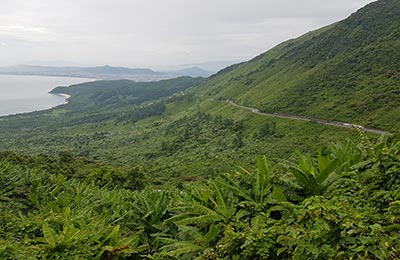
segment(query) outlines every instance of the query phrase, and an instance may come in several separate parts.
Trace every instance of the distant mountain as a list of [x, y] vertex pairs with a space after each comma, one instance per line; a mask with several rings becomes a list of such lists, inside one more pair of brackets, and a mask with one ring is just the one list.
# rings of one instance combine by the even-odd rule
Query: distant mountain
[[196, 63], [183, 64], [175, 65], [161, 66], [157, 67], [157, 71], [176, 71], [183, 70], [188, 68], [197, 67], [203, 70], [210, 72], [215, 73], [220, 70], [229, 66], [235, 64], [242, 62], [249, 59], [243, 59], [239, 60], [235, 60], [219, 61], [215, 61]]
[[186, 67], [191, 66], [195, 66], [203, 68], [204, 70], [216, 72], [222, 69], [231, 65], [239, 63], [244, 61], [248, 59], [243, 59], [239, 60], [235, 60], [217, 61], [207, 62], [197, 63], [189, 65], [182, 65]]
[[201, 77], [208, 77], [214, 73], [215, 72], [205, 70], [199, 67], [195, 66], [194, 67], [186, 68], [178, 70], [165, 72], [165, 73], [177, 76], [177, 77], [182, 76]]
[[103, 66], [95, 67], [81, 68], [79, 68], [83, 71], [85, 71], [89, 73], [107, 75], [163, 75], [164, 73], [157, 72], [147, 68], [132, 68], [118, 67], [114, 67], [107, 65]]
[[77, 77], [101, 79], [128, 79], [138, 81], [155, 81], [183, 76], [202, 77], [207, 77], [213, 73], [197, 67], [187, 68], [179, 70], [166, 72], [159, 72], [146, 68], [137, 68], [115, 67], [109, 65], [92, 67], [76, 67], [72, 66], [56, 67], [48, 66], [26, 65], [19, 65], [17, 66], [0, 68], [0, 74], [29, 75], [55, 76], [72, 77]]

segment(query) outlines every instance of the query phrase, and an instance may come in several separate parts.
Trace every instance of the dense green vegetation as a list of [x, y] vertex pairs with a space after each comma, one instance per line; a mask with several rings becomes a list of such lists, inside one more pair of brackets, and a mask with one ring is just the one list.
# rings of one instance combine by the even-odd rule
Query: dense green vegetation
[[[4, 131], [0, 131], [0, 142], [3, 149], [9, 149], [32, 154], [39, 153], [54, 154], [66, 150], [77, 156], [82, 156], [107, 162], [117, 167], [142, 167], [157, 185], [169, 182], [176, 184], [185, 181], [214, 175], [215, 173], [231, 170], [233, 165], [250, 165], [258, 154], [265, 154], [273, 160], [290, 157], [293, 150], [298, 146], [304, 151], [309, 151], [326, 142], [352, 136], [357, 139], [357, 131], [319, 125], [314, 123], [270, 118], [253, 114], [220, 102], [212, 101], [202, 103], [198, 108], [195, 96], [183, 95], [167, 100], [157, 101], [150, 105], [129, 106], [126, 114], [109, 109], [109, 119], [103, 119], [103, 112], [90, 114], [69, 112], [68, 117], [63, 108], [40, 115], [21, 115], [16, 118], [4, 119], [7, 124], [0, 124]], [[43, 126], [30, 126], [30, 120], [34, 120]], [[155, 106], [165, 106], [165, 111], [151, 109]], [[135, 115], [142, 116], [142, 120], [129, 120]]]
[[86, 112], [92, 108], [99, 109], [99, 106], [106, 108], [112, 108], [136, 105], [148, 101], [170, 96], [175, 93], [178, 93], [205, 81], [204, 78], [181, 77], [170, 80], [164, 80], [156, 82], [135, 82], [130, 80], [98, 81], [80, 84], [67, 87], [58, 87], [52, 90], [51, 93], [62, 93], [72, 95], [66, 108], [74, 111], [81, 110]]
[[282, 112], [312, 116], [334, 120], [347, 121], [368, 126], [398, 131], [400, 127], [399, 123], [400, 77], [400, 2], [396, 0], [382, 0], [370, 4], [352, 15], [347, 19], [327, 27], [307, 34], [297, 39], [287, 41], [248, 62], [226, 69], [215, 75], [204, 85], [203, 92], [212, 96], [216, 95], [224, 99], [232, 99], [238, 102], [270, 112]]
[[380, 0], [365, 7], [346, 20], [282, 44], [248, 62], [227, 68], [207, 79], [186, 77], [156, 82], [135, 82], [127, 80], [90, 82], [69, 87], [57, 87], [51, 92], [71, 95], [68, 104], [45, 111], [0, 118], [0, 259], [295, 259], [400, 259], [400, 143], [397, 136], [364, 135], [359, 128], [348, 129], [308, 122], [259, 115], [224, 102], [228, 99], [265, 111], [291, 113], [372, 126], [396, 133], [400, 130], [399, 112], [400, 2], [395, 0]]
[[[208, 79], [186, 77], [158, 82], [100, 81], [73, 86], [56, 88], [53, 92], [73, 95], [67, 105], [52, 110], [0, 119], [0, 144], [3, 149], [10, 149], [26, 153], [40, 153], [55, 154], [66, 149], [75, 155], [108, 162], [117, 167], [144, 167], [156, 182], [189, 180], [232, 169], [232, 164], [249, 165], [257, 154], [266, 154], [270, 159], [289, 158], [292, 150], [299, 146], [304, 151], [309, 151], [326, 142], [356, 136], [355, 132], [311, 123], [271, 118], [250, 113], [215, 100], [228, 98], [247, 105], [270, 111], [280, 111], [364, 124], [396, 132], [400, 129], [397, 125], [399, 112], [397, 102], [397, 57], [395, 53], [382, 55], [389, 48], [396, 52], [398, 25], [396, 1], [385, 0], [374, 3], [362, 9], [346, 20], [282, 44], [249, 62], [225, 69]], [[351, 78], [359, 76], [369, 81], [367, 88], [357, 80], [349, 95], [349, 89], [327, 86], [341, 82], [352, 85]], [[352, 61], [356, 65], [347, 67], [352, 51], [368, 51]], [[390, 47], [377, 47], [374, 53], [369, 48], [378, 41]], [[393, 77], [382, 79], [387, 71], [393, 71]], [[324, 58], [328, 50], [333, 51], [329, 59]], [[341, 56], [344, 63], [337, 63]], [[364, 105], [354, 105], [355, 101]], [[374, 67], [373, 71], [365, 67]]]
[[164, 102], [158, 102], [158, 98], [168, 97], [173, 94], [177, 94], [186, 89], [197, 85], [204, 81], [204, 78], [198, 78], [183, 77], [174, 79], [155, 82], [136, 82], [128, 80], [102, 81], [97, 81], [65, 87], [57, 87], [50, 92], [55, 94], [60, 93], [72, 95], [68, 100], [68, 104], [60, 107], [44, 111], [0, 118], [0, 132], [25, 130], [29, 128], [32, 129], [46, 129], [46, 131], [53, 131], [68, 126], [81, 125], [87, 123], [97, 123], [106, 121], [112, 119], [118, 121], [136, 121], [150, 116], [162, 114], [165, 111]]
[[92, 177], [96, 167], [89, 162], [75, 161], [65, 153], [57, 157], [29, 157], [3, 152], [0, 156], [0, 235], [0, 258], [5, 259], [199, 259], [394, 259], [400, 257], [400, 156], [400, 141], [389, 146], [383, 137], [375, 146], [363, 135], [363, 142], [357, 146], [350, 142], [334, 144], [321, 148], [316, 157], [297, 154], [298, 161], [286, 162], [271, 165], [264, 157], [259, 157], [256, 170], [240, 168], [233, 172], [217, 176], [211, 180], [189, 184], [180, 189], [131, 191], [123, 188], [124, 184], [114, 171], [105, 186], [98, 185], [97, 179]]

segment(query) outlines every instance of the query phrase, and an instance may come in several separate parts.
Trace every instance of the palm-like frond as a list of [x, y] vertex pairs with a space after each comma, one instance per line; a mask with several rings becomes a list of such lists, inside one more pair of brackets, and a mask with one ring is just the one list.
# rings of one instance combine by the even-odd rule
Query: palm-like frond
[[181, 226], [178, 236], [181, 239], [168, 239], [163, 241], [169, 243], [161, 248], [162, 250], [167, 252], [168, 255], [182, 259], [192, 259], [192, 257], [210, 246], [212, 242], [219, 236], [221, 230], [215, 225], [210, 225], [209, 229], [205, 234], [199, 229], [195, 227], [189, 226]]
[[[335, 150], [339, 152], [337, 157], [327, 151], [329, 150], [323, 148], [319, 149], [318, 155], [315, 163], [310, 156], [305, 156], [298, 152], [298, 160], [297, 164], [290, 164], [287, 168], [298, 181], [303, 188], [306, 195], [318, 195], [324, 192], [332, 183], [332, 178], [338, 175], [334, 173], [342, 168], [341, 159], [338, 158], [345, 158], [348, 148], [347, 146], [343, 147], [335, 146]], [[344, 148], [347, 151], [343, 151]]]

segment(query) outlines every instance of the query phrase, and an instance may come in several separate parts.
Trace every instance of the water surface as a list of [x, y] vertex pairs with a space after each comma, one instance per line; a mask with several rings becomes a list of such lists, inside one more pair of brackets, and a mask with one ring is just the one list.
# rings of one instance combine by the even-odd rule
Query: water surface
[[67, 98], [60, 96], [47, 93], [57, 86], [67, 86], [94, 80], [93, 79], [60, 77], [38, 76], [5, 75], [0, 75], [0, 116], [30, 112], [48, 109], [65, 103]]

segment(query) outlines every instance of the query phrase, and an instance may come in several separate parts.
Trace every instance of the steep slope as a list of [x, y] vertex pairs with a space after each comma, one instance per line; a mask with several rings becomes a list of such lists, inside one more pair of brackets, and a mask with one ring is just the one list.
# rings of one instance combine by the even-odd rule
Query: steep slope
[[217, 99], [230, 99], [247, 106], [257, 108], [261, 111], [277, 111], [365, 125], [392, 131], [399, 130], [399, 94], [397, 89], [399, 85], [398, 34], [397, 2], [383, 0], [368, 6], [344, 21], [307, 34], [297, 39], [286, 42], [248, 62], [228, 67], [208, 79], [183, 78], [159, 82], [143, 83], [122, 80], [116, 81], [103, 81], [56, 89], [55, 92], [73, 95], [67, 105], [46, 111], [10, 117], [0, 118], [0, 149], [10, 149], [26, 153], [40, 153], [53, 154], [67, 149], [74, 155], [107, 162], [117, 167], [142, 166], [156, 185], [213, 176], [218, 172], [230, 170], [232, 165], [249, 165], [257, 155], [263, 154], [274, 160], [288, 159], [295, 148], [308, 152], [327, 142], [350, 138], [359, 141], [357, 131], [309, 122], [271, 117], [254, 113], [250, 110], [232, 105]]
[[355, 13], [345, 20], [322, 29], [307, 34], [297, 39], [287, 41], [246, 63], [235, 65], [221, 71], [212, 77], [202, 88], [203, 93], [225, 99], [233, 99], [242, 104], [256, 107], [263, 111], [288, 113], [312, 116], [329, 119], [347, 121], [390, 130], [400, 130], [400, 124], [400, 53], [400, 0], [382, 0], [370, 4]]

